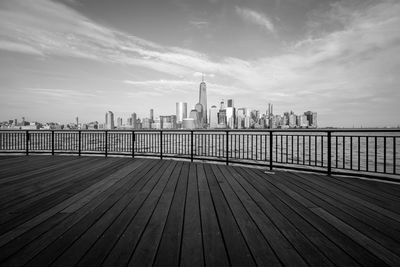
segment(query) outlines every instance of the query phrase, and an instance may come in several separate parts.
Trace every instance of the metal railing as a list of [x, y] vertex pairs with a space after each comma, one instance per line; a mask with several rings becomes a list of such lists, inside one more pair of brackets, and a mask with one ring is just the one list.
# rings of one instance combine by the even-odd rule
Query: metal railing
[[71, 153], [80, 155], [85, 154], [99, 154], [106, 155], [145, 156], [179, 158], [194, 160], [206, 160], [255, 165], [266, 166], [271, 170], [275, 168], [281, 168], [325, 172], [329, 175], [334, 173], [391, 178], [397, 179], [400, 174], [399, 153], [399, 147], [400, 129], [367, 130], [361, 129], [314, 129], [300, 130], [291, 129], [287, 130], [137, 130], [133, 131], [125, 130], [52, 130], [0, 130], [0, 153], [39, 153], [60, 154]]

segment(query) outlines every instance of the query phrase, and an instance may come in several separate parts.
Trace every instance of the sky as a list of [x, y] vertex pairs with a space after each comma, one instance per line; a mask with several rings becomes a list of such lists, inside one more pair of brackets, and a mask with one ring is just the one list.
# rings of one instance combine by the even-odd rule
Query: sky
[[74, 121], [77, 115], [81, 121], [104, 121], [104, 114], [109, 110], [114, 111], [114, 116], [126, 119], [133, 111], [141, 118], [149, 116], [149, 110], [154, 108], [155, 116], [175, 114], [175, 102], [187, 102], [189, 110], [198, 102], [199, 84], [204, 73], [208, 96], [208, 106], [217, 105], [223, 99], [234, 99], [235, 106], [253, 108], [265, 113], [268, 103], [273, 103], [275, 115], [292, 110], [298, 114], [310, 110], [318, 113], [318, 126], [355, 127], [400, 126], [400, 0], [347, 0], [343, 1], [323, 0], [203, 0], [112, 0], [0, 0], [0, 121], [24, 117], [29, 121], [69, 123]]

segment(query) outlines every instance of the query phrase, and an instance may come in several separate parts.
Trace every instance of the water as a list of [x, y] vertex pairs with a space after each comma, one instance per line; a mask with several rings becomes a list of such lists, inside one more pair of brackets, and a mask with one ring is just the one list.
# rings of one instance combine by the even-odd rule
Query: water
[[[134, 142], [132, 142], [132, 132], [108, 132], [106, 141], [104, 132], [88, 131], [81, 132], [80, 141], [78, 132], [61, 132], [54, 133], [54, 151], [59, 152], [79, 152], [79, 146], [82, 153], [89, 152], [105, 153], [107, 143], [107, 153], [132, 154], [132, 143], [134, 143], [134, 154], [149, 154], [160, 155], [161, 150], [164, 155], [190, 157], [192, 152], [191, 132], [164, 132], [161, 145], [160, 132], [136, 132]], [[400, 133], [380, 132], [376, 133], [333, 133], [331, 141], [331, 162], [333, 168], [342, 169], [348, 169], [373, 172], [400, 173], [399, 155], [400, 151]], [[228, 152], [229, 160], [264, 163], [268, 164], [270, 160], [270, 141], [268, 133], [246, 132], [230, 132], [227, 151], [226, 132], [195, 132], [193, 142], [193, 156], [200, 158], [210, 158], [225, 160]], [[328, 140], [325, 133], [290, 133], [280, 132], [274, 133], [272, 158], [274, 163], [296, 165], [324, 168], [328, 167]], [[13, 150], [26, 152], [26, 132], [2, 131], [0, 135], [0, 150], [7, 151]], [[52, 152], [52, 132], [36, 131], [30, 133], [29, 148], [30, 152], [45, 151]]]

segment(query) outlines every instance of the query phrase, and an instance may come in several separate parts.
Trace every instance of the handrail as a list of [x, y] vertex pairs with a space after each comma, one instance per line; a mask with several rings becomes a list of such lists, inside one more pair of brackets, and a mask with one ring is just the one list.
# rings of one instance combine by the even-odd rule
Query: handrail
[[27, 155], [37, 153], [47, 153], [53, 155], [62, 153], [83, 154], [102, 154], [106, 157], [110, 155], [148, 156], [163, 158], [181, 158], [193, 160], [206, 160], [223, 162], [265, 166], [272, 170], [276, 168], [282, 168], [324, 172], [329, 175], [339, 173], [343, 174], [367, 176], [392, 176], [396, 177], [400, 175], [397, 153], [400, 149], [400, 129], [260, 129], [248, 130], [218, 129], [208, 130], [204, 129], [188, 130], [146, 130], [142, 129], [126, 130], [0, 130], [0, 153], [23, 153]]

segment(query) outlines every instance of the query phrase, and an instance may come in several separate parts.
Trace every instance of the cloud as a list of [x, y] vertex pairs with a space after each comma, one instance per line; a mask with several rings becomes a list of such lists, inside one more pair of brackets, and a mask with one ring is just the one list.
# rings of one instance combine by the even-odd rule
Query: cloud
[[215, 76], [215, 74], [211, 73], [210, 73], [194, 72], [193, 75], [195, 77], [207, 77], [214, 78]]
[[188, 22], [190, 23], [189, 24], [199, 29], [202, 29], [208, 27], [209, 23], [208, 21], [198, 20], [192, 20]]
[[34, 93], [35, 94], [62, 99], [69, 98], [74, 98], [91, 97], [95, 97], [96, 95], [91, 93], [74, 90], [47, 88], [26, 88], [24, 89]]
[[235, 8], [236, 12], [242, 19], [246, 21], [257, 25], [274, 34], [275, 30], [275, 29], [274, 25], [268, 17], [264, 14], [251, 9], [250, 9], [237, 6]]
[[[137, 93], [149, 94], [151, 92], [150, 90], [157, 92], [157, 95], [169, 95], [172, 93], [180, 93], [178, 94], [186, 93], [190, 93], [199, 85], [199, 81], [177, 80], [166, 80], [162, 79], [160, 80], [155, 80], [135, 81], [127, 80], [123, 81], [123, 83], [131, 85], [136, 88], [135, 92], [128, 92], [131, 96]], [[245, 93], [246, 90], [231, 86], [222, 85], [217, 83], [207, 83], [207, 87], [208, 93], [211, 93], [221, 95], [229, 95], [241, 93]]]
[[3, 50], [11, 51], [16, 52], [28, 54], [43, 56], [44, 54], [40, 51], [31, 46], [24, 44], [13, 42], [8, 41], [4, 41], [0, 40], [0, 49]]

